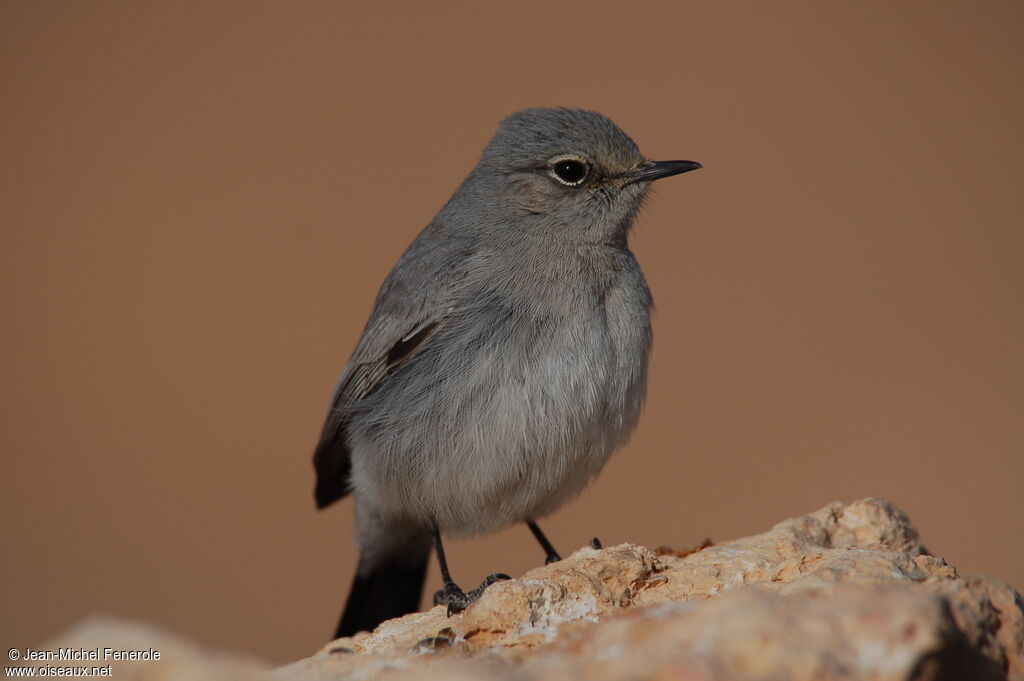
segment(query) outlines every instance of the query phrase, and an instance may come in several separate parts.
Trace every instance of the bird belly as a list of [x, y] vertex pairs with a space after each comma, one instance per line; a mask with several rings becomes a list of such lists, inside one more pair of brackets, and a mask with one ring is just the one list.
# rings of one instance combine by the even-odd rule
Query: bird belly
[[431, 374], [430, 382], [397, 381], [375, 406], [373, 418], [352, 421], [353, 481], [361, 513], [427, 524], [433, 520], [446, 534], [467, 535], [492, 531], [526, 519], [546, 516], [577, 494], [604, 466], [612, 452], [628, 438], [637, 420], [645, 391], [648, 336], [626, 346], [611, 330], [601, 310], [536, 324], [508, 318], [500, 327], [453, 329], [450, 342], [438, 344], [445, 352], [424, 353], [418, 375]]

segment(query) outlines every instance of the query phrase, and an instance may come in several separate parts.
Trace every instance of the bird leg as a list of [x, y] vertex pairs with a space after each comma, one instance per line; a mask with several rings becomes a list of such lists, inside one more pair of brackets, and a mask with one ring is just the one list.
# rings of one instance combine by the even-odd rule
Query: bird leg
[[525, 522], [546, 554], [545, 564], [548, 565], [552, 563], [560, 561], [561, 557], [539, 527], [536, 522], [531, 519]]
[[505, 573], [497, 573], [486, 577], [479, 587], [467, 593], [462, 590], [451, 578], [443, 548], [439, 529], [434, 522], [432, 528], [433, 541], [438, 560], [442, 578], [444, 583], [443, 588], [435, 593], [434, 605], [447, 605], [447, 616], [462, 612], [471, 603], [479, 598], [488, 586], [498, 581], [508, 580], [512, 578]]

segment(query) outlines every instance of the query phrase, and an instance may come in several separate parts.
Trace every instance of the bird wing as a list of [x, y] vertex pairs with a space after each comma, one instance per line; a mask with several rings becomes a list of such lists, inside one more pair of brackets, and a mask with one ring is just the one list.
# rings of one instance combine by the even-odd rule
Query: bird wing
[[315, 494], [318, 507], [322, 508], [345, 496], [350, 492], [349, 481], [351, 466], [346, 427], [352, 406], [375, 390], [384, 378], [420, 352], [442, 323], [443, 319], [432, 316], [421, 320], [405, 334], [397, 337], [386, 351], [373, 353], [366, 349], [379, 345], [379, 339], [364, 337], [338, 382], [314, 457], [317, 480]]
[[[454, 310], [453, 295], [459, 278], [455, 270], [461, 259], [460, 246], [454, 239], [434, 240], [426, 232], [413, 243], [396, 265], [382, 287], [361, 338], [338, 382], [313, 460], [317, 476], [315, 495], [318, 508], [323, 508], [350, 493], [351, 463], [346, 428], [352, 407], [375, 390], [387, 376], [421, 352]], [[438, 263], [447, 264], [446, 268], [439, 267]]]

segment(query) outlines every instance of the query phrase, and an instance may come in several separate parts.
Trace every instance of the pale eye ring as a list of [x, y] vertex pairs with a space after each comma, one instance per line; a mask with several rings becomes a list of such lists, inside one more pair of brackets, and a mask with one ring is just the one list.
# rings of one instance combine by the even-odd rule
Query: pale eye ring
[[583, 183], [589, 174], [590, 170], [589, 164], [585, 160], [575, 156], [562, 156], [552, 159], [548, 164], [549, 173], [553, 179], [566, 186], [577, 186]]

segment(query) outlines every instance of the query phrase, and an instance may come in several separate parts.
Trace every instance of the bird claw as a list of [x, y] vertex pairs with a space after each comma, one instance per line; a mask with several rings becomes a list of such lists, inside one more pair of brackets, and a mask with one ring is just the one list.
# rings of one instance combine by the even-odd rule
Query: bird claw
[[434, 605], [446, 605], [447, 616], [450, 617], [454, 614], [464, 611], [468, 605], [478, 599], [489, 586], [499, 581], [511, 580], [511, 577], [503, 573], [496, 573], [485, 578], [478, 588], [466, 593], [453, 582], [446, 583], [443, 588], [435, 593], [434, 600]]
[[445, 584], [443, 588], [435, 593], [434, 598], [434, 606], [439, 605], [452, 603], [466, 598], [466, 594], [454, 582], [450, 582]]

